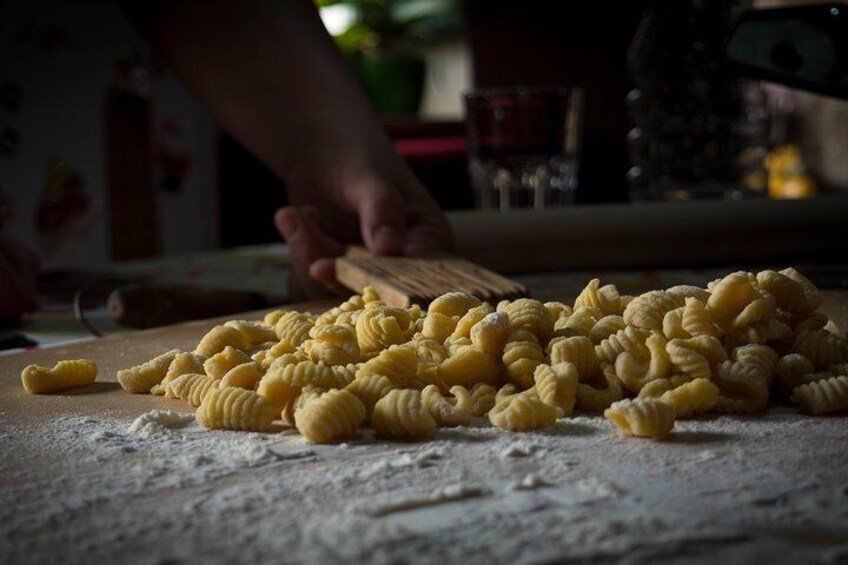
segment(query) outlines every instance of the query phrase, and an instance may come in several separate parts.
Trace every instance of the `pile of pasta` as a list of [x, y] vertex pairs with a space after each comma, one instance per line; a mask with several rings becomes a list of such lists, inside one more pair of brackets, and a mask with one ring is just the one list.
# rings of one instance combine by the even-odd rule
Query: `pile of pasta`
[[[514, 432], [543, 429], [576, 412], [603, 412], [624, 436], [661, 438], [673, 429], [675, 420], [705, 413], [752, 413], [766, 410], [771, 395], [784, 395], [815, 415], [848, 409], [848, 341], [818, 308], [822, 302], [815, 285], [792, 268], [780, 271], [734, 272], [702, 288], [686, 285], [648, 292], [636, 297], [621, 295], [615, 286], [591, 280], [572, 305], [524, 298], [492, 305], [459, 291], [436, 298], [427, 309], [389, 307], [371, 287], [321, 315], [277, 309], [258, 321], [232, 320], [209, 331], [192, 351], [171, 350], [139, 366], [117, 372], [124, 390], [180, 399], [197, 408], [197, 422], [208, 428], [270, 432], [279, 421], [298, 430], [306, 440], [318, 443], [344, 441], [368, 425], [380, 438], [423, 438], [439, 427], [466, 425], [485, 416], [493, 426]], [[34, 374], [49, 369], [26, 369], [23, 384]]]

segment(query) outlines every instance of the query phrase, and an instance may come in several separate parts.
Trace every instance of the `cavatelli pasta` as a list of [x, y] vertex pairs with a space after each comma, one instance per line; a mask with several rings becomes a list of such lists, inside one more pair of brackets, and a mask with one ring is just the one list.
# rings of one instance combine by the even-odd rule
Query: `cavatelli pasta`
[[534, 372], [534, 387], [540, 400], [545, 403], [561, 410], [563, 416], [570, 416], [573, 412], [577, 397], [578, 377], [577, 369], [570, 363], [562, 363], [553, 365], [539, 365]]
[[165, 396], [168, 398], [174, 398], [184, 400], [194, 407], [199, 406], [209, 391], [219, 387], [219, 381], [207, 375], [199, 373], [189, 373], [179, 376], [165, 385]]
[[623, 318], [629, 326], [658, 332], [662, 331], [662, 325], [664, 317], [668, 311], [684, 305], [684, 298], [664, 291], [651, 291], [634, 298], [623, 311]]
[[361, 358], [361, 353], [355, 332], [349, 326], [339, 325], [316, 325], [311, 328], [309, 332], [310, 339], [303, 342], [303, 351], [315, 362], [322, 362], [328, 365], [345, 365], [359, 362]]
[[262, 371], [257, 363], [250, 361], [231, 368], [220, 380], [220, 386], [229, 386], [253, 390], [262, 377]]
[[248, 344], [248, 348], [253, 348], [261, 344], [268, 342], [276, 342], [278, 339], [273, 326], [259, 321], [237, 320], [226, 321], [224, 325], [235, 329], [243, 334]]
[[216, 353], [204, 361], [203, 365], [203, 369], [206, 374], [216, 379], [221, 379], [231, 369], [236, 366], [251, 361], [247, 354], [242, 351], [231, 346], [227, 346], [220, 351]]
[[422, 327], [422, 335], [427, 338], [438, 342], [443, 343], [446, 339], [452, 335], [459, 321], [459, 316], [454, 316], [450, 317], [437, 312], [429, 312], [424, 319]]
[[421, 379], [418, 371], [419, 359], [415, 348], [409, 344], [401, 346], [393, 346], [383, 351], [379, 355], [368, 361], [357, 371], [356, 378], [372, 374], [377, 374], [386, 376], [396, 388], [411, 388], [420, 389], [430, 383]]
[[164, 377], [160, 383], [164, 385], [178, 377], [184, 374], [193, 373], [204, 373], [204, 363], [206, 358], [198, 354], [190, 352], [181, 352], [176, 354], [174, 358], [171, 362]]
[[550, 357], [550, 361], [552, 365], [563, 363], [571, 363], [577, 370], [581, 380], [586, 380], [598, 373], [599, 367], [598, 359], [593, 345], [590, 339], [584, 336], [573, 336], [575, 337], [559, 338], [552, 341], [549, 346]]
[[707, 379], [697, 379], [684, 383], [665, 392], [658, 399], [669, 404], [674, 408], [676, 418], [683, 418], [693, 414], [706, 412], [710, 410], [716, 405], [720, 393], [718, 387]]
[[22, 385], [28, 394], [44, 394], [58, 392], [63, 390], [85, 386], [92, 384], [96, 381], [97, 373], [97, 366], [93, 361], [82, 359], [76, 360], [61, 360], [51, 368], [35, 365], [30, 365], [24, 368], [21, 374]]
[[512, 395], [496, 403], [494, 407], [488, 413], [489, 420], [493, 425], [509, 431], [520, 432], [535, 430], [553, 426], [562, 414], [560, 409], [545, 403], [535, 394], [531, 394], [531, 390]]
[[670, 294], [680, 297], [684, 299], [689, 298], [693, 298], [705, 304], [711, 294], [708, 290], [692, 285], [676, 285], [665, 290]]
[[415, 438], [429, 435], [437, 426], [436, 421], [423, 404], [420, 391], [409, 389], [394, 389], [376, 402], [371, 418], [371, 424], [375, 432], [379, 437], [390, 438]]
[[271, 430], [275, 419], [279, 411], [267, 399], [252, 391], [233, 387], [216, 387], [209, 391], [204, 398], [196, 413], [196, 419], [201, 426], [212, 429], [221, 429], [263, 432]]
[[646, 341], [645, 345], [635, 350], [623, 352], [617, 358], [615, 364], [615, 373], [625, 387], [633, 393], [637, 393], [648, 383], [654, 380], [664, 378], [669, 374], [670, 364], [670, 358], [666, 350], [667, 340], [659, 333], [653, 333]]
[[781, 386], [786, 390], [790, 391], [801, 384], [805, 384], [802, 380], [804, 376], [815, 372], [815, 368], [811, 361], [804, 356], [797, 353], [791, 353], [780, 358], [775, 365], [775, 371], [777, 379]]
[[265, 398], [275, 406], [281, 408], [297, 396], [303, 388], [310, 385], [326, 389], [333, 388], [338, 384], [338, 378], [331, 368], [321, 363], [314, 363], [310, 361], [304, 361], [271, 368], [260, 380], [256, 392]]
[[800, 332], [793, 343], [793, 350], [803, 355], [809, 359], [817, 370], [825, 370], [832, 365], [842, 363], [848, 358], [848, 343], [844, 339], [823, 329]]
[[501, 368], [497, 358], [473, 345], [467, 345], [461, 347], [452, 355], [439, 365], [439, 381], [446, 387], [451, 387], [456, 385], [471, 386], [477, 383], [498, 384], [501, 379]]
[[791, 315], [793, 319], [799, 320], [804, 318], [814, 311], [816, 307], [815, 303], [807, 294], [804, 287], [800, 283], [785, 275], [772, 270], [765, 270], [756, 274], [757, 283], [760, 289], [772, 295], [776, 300], [777, 307]]
[[450, 337], [455, 340], [464, 337], [470, 337], [471, 329], [488, 315], [492, 313], [493, 309], [489, 303], [482, 303], [481, 305], [470, 309], [459, 319], [453, 332]]
[[714, 408], [719, 412], [736, 413], [746, 413], [760, 411], [766, 407], [768, 399], [768, 384], [761, 374], [760, 370], [754, 365], [735, 362], [727, 360], [718, 365], [712, 380], [718, 386], [720, 393]]
[[428, 313], [437, 313], [449, 317], [461, 317], [467, 313], [470, 309], [480, 306], [481, 302], [478, 298], [468, 293], [462, 292], [451, 292], [442, 295], [431, 302], [428, 309]]
[[582, 306], [590, 306], [598, 309], [603, 316], [617, 314], [621, 313], [619, 292], [614, 285], [606, 285], [601, 288], [599, 279], [592, 279], [578, 296], [574, 304], [575, 309]]
[[532, 299], [522, 298], [510, 302], [497, 309], [506, 314], [509, 319], [509, 326], [512, 331], [519, 330], [525, 330], [531, 333], [541, 342], [546, 341], [554, 331], [554, 325], [547, 309], [541, 302]]
[[693, 379], [700, 378], [710, 378], [713, 366], [726, 359], [726, 353], [720, 342], [715, 338], [708, 336], [702, 336], [694, 338], [670, 340], [666, 346], [670, 361], [677, 370]]
[[634, 351], [644, 344], [650, 334], [649, 331], [638, 329], [628, 325], [625, 329], [618, 331], [602, 341], [595, 348], [595, 354], [600, 363], [614, 364], [619, 354], [626, 351]]
[[311, 400], [294, 413], [295, 426], [307, 441], [315, 443], [325, 443], [342, 440], [354, 436], [365, 418], [366, 412], [364, 405], [355, 395], [346, 390], [331, 390]]
[[623, 391], [621, 383], [615, 373], [614, 367], [610, 365], [602, 365], [602, 371], [603, 383], [601, 387], [596, 387], [594, 383], [587, 383], [579, 382], [577, 392], [577, 406], [584, 410], [598, 412], [602, 411], [608, 407], [614, 402], [623, 399]]
[[534, 385], [533, 375], [537, 366], [544, 362], [545, 355], [535, 336], [531, 333], [524, 330], [518, 330], [510, 333], [504, 348], [502, 358], [509, 379], [524, 390]]
[[364, 406], [366, 411], [366, 420], [370, 420], [371, 415], [374, 407], [377, 402], [395, 388], [392, 383], [387, 377], [377, 374], [369, 374], [357, 378], [344, 388], [360, 399]]
[[492, 312], [487, 315], [471, 328], [470, 333], [470, 337], [472, 344], [478, 347], [484, 352], [498, 356], [502, 355], [507, 340], [509, 336], [509, 318], [504, 312]]
[[735, 349], [733, 353], [733, 359], [740, 363], [755, 366], [758, 371], [767, 384], [770, 385], [774, 377], [775, 366], [778, 361], [779, 357], [775, 350], [765, 345], [753, 344], [749, 344]]
[[129, 369], [121, 370], [117, 371], [117, 379], [121, 386], [128, 392], [135, 394], [145, 394], [149, 393], [152, 387], [162, 382], [166, 375], [170, 365], [180, 351], [176, 350], [171, 350], [156, 357], [147, 362]]
[[597, 345], [617, 332], [626, 328], [626, 325], [622, 316], [617, 315], [608, 315], [602, 318], [595, 323], [589, 332], [588, 336], [593, 344]]
[[461, 386], [452, 386], [449, 391], [453, 398], [446, 398], [437, 385], [429, 385], [421, 391], [421, 398], [424, 406], [431, 414], [439, 426], [448, 427], [466, 425], [470, 422], [472, 415], [472, 397], [466, 388]]
[[486, 415], [495, 405], [497, 390], [493, 386], [485, 384], [477, 384], [470, 390], [472, 405], [472, 415], [478, 417]]
[[848, 410], [848, 376], [841, 375], [800, 386], [793, 391], [792, 400], [800, 404], [808, 411], [815, 415], [821, 415], [844, 410]]
[[212, 356], [221, 351], [228, 346], [244, 351], [250, 349], [250, 343], [245, 335], [235, 328], [221, 325], [214, 327], [202, 337], [195, 349], [195, 353], [208, 357]]
[[591, 332], [603, 315], [598, 309], [590, 306], [581, 306], [576, 308], [570, 315], [561, 317], [555, 325], [555, 330], [563, 332], [568, 336], [576, 335], [589, 336]]
[[407, 311], [401, 308], [396, 308], [384, 306], [365, 309], [358, 318], [356, 324], [356, 332], [358, 343], [363, 354], [375, 354], [393, 345], [403, 343], [410, 339], [415, 329]]
[[662, 439], [674, 428], [675, 410], [673, 406], [663, 401], [649, 398], [632, 400], [628, 399], [616, 402], [604, 411], [605, 417], [614, 423], [622, 435], [629, 437], [639, 437], [657, 439]]
[[286, 311], [277, 319], [274, 325], [274, 330], [278, 339], [294, 347], [298, 346], [308, 339], [310, 331], [315, 324], [313, 319], [306, 314], [292, 311]]

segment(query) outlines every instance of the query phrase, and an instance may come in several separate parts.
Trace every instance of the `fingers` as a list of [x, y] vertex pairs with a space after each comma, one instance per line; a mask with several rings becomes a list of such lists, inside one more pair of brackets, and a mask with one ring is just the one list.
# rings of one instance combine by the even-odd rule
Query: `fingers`
[[387, 255], [401, 253], [404, 249], [406, 226], [406, 204], [400, 194], [394, 187], [390, 187], [380, 180], [371, 178], [347, 189], [353, 205], [360, 217], [361, 235], [367, 249], [376, 254]]
[[[345, 292], [336, 280], [333, 259], [344, 252], [344, 246], [321, 230], [315, 210], [308, 207], [285, 207], [277, 211], [274, 220], [278, 230], [288, 244], [292, 266], [292, 298], [328, 296], [328, 290], [338, 294]], [[313, 263], [318, 266], [313, 270]]]

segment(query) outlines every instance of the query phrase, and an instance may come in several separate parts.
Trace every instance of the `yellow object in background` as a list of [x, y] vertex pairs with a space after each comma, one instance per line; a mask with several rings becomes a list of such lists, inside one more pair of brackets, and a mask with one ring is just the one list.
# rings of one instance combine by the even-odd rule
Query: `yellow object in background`
[[776, 148], [769, 153], [765, 160], [765, 167], [768, 172], [768, 192], [770, 197], [777, 199], [806, 198], [815, 195], [817, 190], [816, 183], [807, 172], [799, 147], [794, 144], [788, 144]]

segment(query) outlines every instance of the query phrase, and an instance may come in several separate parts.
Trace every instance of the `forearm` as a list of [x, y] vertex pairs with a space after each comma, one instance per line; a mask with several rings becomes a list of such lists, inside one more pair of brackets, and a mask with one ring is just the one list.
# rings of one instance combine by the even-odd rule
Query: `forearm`
[[304, 183], [334, 182], [333, 176], [346, 176], [373, 166], [373, 161], [387, 158], [393, 150], [369, 104], [325, 30], [311, 0], [253, 0], [249, 2], [183, 0], [168, 4], [165, 10], [147, 9], [143, 27], [155, 49], [177, 73], [188, 87], [210, 108], [224, 128], [298, 191]]

